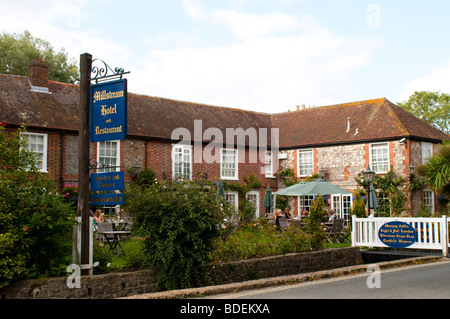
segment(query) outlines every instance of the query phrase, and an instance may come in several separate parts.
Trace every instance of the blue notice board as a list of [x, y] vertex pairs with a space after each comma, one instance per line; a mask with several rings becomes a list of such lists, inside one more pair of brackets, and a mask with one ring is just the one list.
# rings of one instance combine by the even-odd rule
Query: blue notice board
[[91, 205], [98, 206], [109, 206], [124, 205], [124, 194], [94, 194], [90, 196], [91, 204]]
[[393, 221], [384, 224], [380, 228], [378, 234], [380, 241], [386, 245], [393, 248], [405, 248], [415, 243], [417, 239], [417, 233], [414, 227], [407, 223], [398, 221]]
[[124, 171], [119, 172], [113, 172], [103, 173], [91, 174], [90, 178], [91, 186], [91, 191], [103, 191], [124, 190]]
[[125, 79], [120, 80], [91, 85], [91, 101], [90, 105], [91, 113], [91, 119], [90, 136], [91, 142], [96, 142], [116, 140], [121, 140], [126, 138], [127, 134], [127, 80]]

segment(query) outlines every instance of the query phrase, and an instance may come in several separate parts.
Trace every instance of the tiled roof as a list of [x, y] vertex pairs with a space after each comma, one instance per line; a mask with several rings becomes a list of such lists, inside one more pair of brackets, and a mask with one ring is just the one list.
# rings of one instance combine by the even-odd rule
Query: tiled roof
[[[236, 109], [206, 105], [129, 93], [128, 98], [128, 135], [162, 139], [170, 139], [174, 129], [182, 127], [187, 128], [194, 139], [194, 120], [202, 120], [203, 132], [209, 128], [219, 128], [225, 138], [225, 128], [241, 128], [245, 131], [249, 128], [280, 128], [280, 148], [292, 148], [388, 139], [406, 137], [411, 137], [439, 141], [450, 137], [383, 98], [379, 99], [329, 106], [312, 108], [293, 112], [280, 113], [273, 115]], [[26, 124], [31, 127], [37, 127], [78, 131], [79, 86], [49, 81], [49, 94], [32, 91], [27, 76], [0, 75], [0, 122], [17, 125]], [[347, 118], [350, 118], [350, 129], [347, 133]]]
[[272, 124], [274, 128], [278, 127], [280, 132], [280, 148], [295, 148], [337, 144], [341, 144], [408, 137], [435, 141], [439, 141], [450, 138], [450, 136], [412, 115], [384, 98], [328, 106], [309, 108], [293, 112], [289, 112], [272, 115]]
[[79, 88], [72, 85], [49, 81], [49, 90], [52, 94], [44, 93], [39, 93], [31, 91], [31, 86], [26, 76], [18, 76], [4, 75], [0, 74], [0, 121], [10, 124], [20, 125], [25, 123], [29, 126], [42, 127], [57, 129], [78, 130], [78, 122], [77, 118], [78, 114]]
[[[202, 133], [208, 128], [217, 128], [221, 130], [225, 140], [226, 136], [226, 128], [241, 128], [245, 131], [249, 128], [255, 128], [258, 134], [259, 128], [270, 128], [270, 115], [261, 113], [224, 107], [220, 107], [128, 93], [128, 135], [165, 139], [171, 139], [172, 132], [177, 128], [187, 128], [191, 133], [191, 137], [194, 138], [194, 120], [202, 120]], [[51, 94], [36, 92], [32, 91], [27, 77], [6, 75], [0, 74], [0, 122], [17, 125], [26, 124], [33, 127], [41, 127], [55, 129], [78, 130], [79, 86], [49, 81], [49, 90]]]

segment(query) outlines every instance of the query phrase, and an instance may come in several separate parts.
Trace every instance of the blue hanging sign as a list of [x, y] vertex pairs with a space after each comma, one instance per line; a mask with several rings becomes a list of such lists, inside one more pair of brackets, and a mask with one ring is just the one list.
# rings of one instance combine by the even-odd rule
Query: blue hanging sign
[[386, 245], [393, 248], [405, 248], [415, 243], [417, 239], [417, 233], [414, 227], [407, 223], [397, 221], [393, 221], [384, 224], [380, 228], [378, 234], [380, 241]]
[[90, 196], [91, 205], [98, 206], [109, 206], [124, 205], [124, 194], [94, 194]]
[[127, 80], [125, 79], [92, 85], [91, 86], [91, 101], [90, 105], [91, 109], [91, 123], [90, 136], [91, 142], [97, 142], [126, 139], [127, 133]]
[[124, 171], [114, 172], [103, 173], [91, 174], [90, 178], [91, 186], [91, 191], [101, 191], [124, 190]]

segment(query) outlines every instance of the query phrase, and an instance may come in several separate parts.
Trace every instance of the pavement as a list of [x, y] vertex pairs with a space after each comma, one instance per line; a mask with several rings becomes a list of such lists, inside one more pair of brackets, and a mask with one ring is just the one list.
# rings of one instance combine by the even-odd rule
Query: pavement
[[[299, 283], [303, 282], [350, 275], [363, 272], [367, 272], [368, 264], [364, 264], [328, 270], [292, 275], [268, 278], [233, 283], [213, 286], [209, 286], [187, 289], [174, 290], [168, 291], [144, 294], [130, 296], [121, 299], [176, 299], [199, 298], [223, 294], [227, 294], [239, 292], [247, 290], [258, 289]], [[421, 256], [411, 258], [375, 263], [382, 269], [405, 266], [413, 264], [440, 261], [448, 258], [438, 256]]]

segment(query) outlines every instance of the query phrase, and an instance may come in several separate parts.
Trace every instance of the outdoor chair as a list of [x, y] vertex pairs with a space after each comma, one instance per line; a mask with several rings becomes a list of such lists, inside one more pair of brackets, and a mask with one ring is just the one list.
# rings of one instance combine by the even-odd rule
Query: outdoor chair
[[344, 219], [342, 218], [335, 218], [331, 227], [326, 232], [326, 236], [327, 234], [326, 240], [330, 243], [340, 243], [339, 239], [343, 234], [344, 223]]
[[280, 230], [286, 230], [286, 229], [288, 226], [286, 219], [283, 217], [279, 216], [277, 219], [279, 227], [282, 229]]
[[127, 231], [131, 231], [132, 227], [132, 223], [128, 222], [129, 223], [126, 223], [122, 230]]

